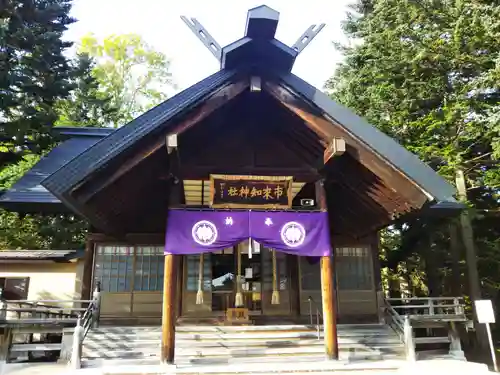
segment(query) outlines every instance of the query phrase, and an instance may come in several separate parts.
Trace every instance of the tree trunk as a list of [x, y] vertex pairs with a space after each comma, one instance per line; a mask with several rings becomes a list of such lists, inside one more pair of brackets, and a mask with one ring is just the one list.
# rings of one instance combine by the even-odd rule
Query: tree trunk
[[402, 298], [399, 277], [397, 273], [393, 273], [391, 269], [389, 276], [388, 284], [389, 288], [389, 297], [392, 298]]
[[442, 290], [441, 280], [438, 273], [438, 265], [436, 261], [437, 253], [431, 249], [432, 241], [430, 233], [424, 234], [425, 238], [423, 238], [421, 243], [422, 249], [421, 254], [425, 255], [424, 256], [424, 267], [427, 281], [428, 293], [430, 297], [440, 297]]
[[[468, 275], [468, 287], [470, 298], [473, 301], [481, 299], [481, 294], [480, 281], [478, 272], [477, 259], [475, 245], [474, 234], [471, 220], [469, 210], [465, 208], [460, 217], [460, 225], [463, 243], [464, 243]], [[457, 168], [455, 176], [458, 195], [460, 202], [467, 203], [467, 189], [463, 169]], [[476, 335], [479, 345], [483, 348], [487, 348], [489, 344], [484, 326], [477, 323], [477, 313], [474, 305], [473, 305]]]
[[453, 221], [449, 225], [450, 244], [451, 262], [451, 292], [452, 296], [462, 296], [463, 294], [460, 262], [461, 258], [461, 244], [459, 240], [459, 235], [457, 223]]

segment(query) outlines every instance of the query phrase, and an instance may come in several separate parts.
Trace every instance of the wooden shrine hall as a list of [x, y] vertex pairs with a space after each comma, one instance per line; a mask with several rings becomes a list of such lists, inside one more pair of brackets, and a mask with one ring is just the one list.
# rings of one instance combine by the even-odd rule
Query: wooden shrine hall
[[[455, 206], [454, 189], [423, 162], [389, 137], [291, 72], [296, 59], [323, 26], [309, 28], [291, 48], [275, 38], [280, 13], [265, 6], [249, 10], [244, 37], [222, 48], [195, 19], [183, 19], [220, 63], [220, 70], [155, 107], [117, 130], [66, 129], [66, 140], [39, 162], [47, 164], [57, 157], [57, 150], [68, 142], [93, 137], [83, 149], [73, 148], [40, 184], [53, 199], [37, 206], [37, 210], [74, 212], [90, 222], [83, 275], [82, 299], [88, 299], [98, 282], [102, 290], [101, 321], [110, 324], [162, 323], [162, 360], [171, 363], [174, 359], [176, 325], [186, 320], [252, 324], [309, 319], [312, 300], [322, 311], [326, 353], [332, 359], [338, 356], [336, 322], [378, 322], [380, 281], [377, 231], [398, 218], [419, 213], [442, 215]], [[8, 191], [0, 200], [1, 205], [22, 212], [22, 203], [11, 199]]]

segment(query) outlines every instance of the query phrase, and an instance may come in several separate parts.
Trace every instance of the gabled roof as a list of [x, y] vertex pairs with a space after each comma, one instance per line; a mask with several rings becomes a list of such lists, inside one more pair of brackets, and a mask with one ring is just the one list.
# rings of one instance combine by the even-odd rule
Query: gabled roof
[[66, 139], [52, 150], [37, 163], [10, 188], [10, 189], [0, 196], [0, 206], [13, 210], [21, 212], [60, 211], [68, 210], [61, 203], [61, 201], [41, 185], [42, 180], [51, 175], [75, 157], [92, 146], [105, 136], [110, 134], [115, 129], [103, 128], [76, 128], [62, 127], [53, 129], [58, 135]]
[[422, 189], [435, 200], [439, 202], [455, 202], [454, 195], [457, 191], [428, 165], [420, 160], [417, 156], [406, 149], [393, 139], [347, 108], [339, 104], [324, 93], [292, 73], [284, 73], [280, 75], [281, 83], [314, 105], [356, 138], [365, 144], [394, 167], [413, 181]]
[[[430, 203], [448, 202], [454, 204], [455, 189], [429, 167], [395, 141], [320, 91], [289, 72], [297, 54], [274, 38], [274, 26], [277, 21], [272, 12], [263, 14], [258, 8], [251, 20], [255, 26], [261, 23], [265, 25], [262, 35], [252, 36], [255, 31], [252, 26], [245, 37], [223, 48], [221, 56], [222, 70], [181, 92], [110, 134], [69, 161], [44, 179], [41, 184], [68, 207], [88, 218], [96, 227], [119, 217], [119, 208], [114, 207], [103, 213], [106, 199], [99, 201], [96, 196], [107, 187], [112, 186], [123, 195], [119, 199], [115, 196], [114, 200], [120, 206], [129, 199], [124, 196], [124, 185], [119, 186], [119, 178], [160, 149], [165, 147], [165, 136], [172, 132], [179, 133], [197, 123], [209, 112], [226, 103], [235, 96], [228, 94], [235, 85], [245, 89], [253, 76], [260, 76], [258, 92], [260, 86], [304, 121], [311, 131], [315, 126], [321, 136], [321, 141], [327, 144], [339, 132], [345, 135], [348, 148], [343, 167], [348, 168], [350, 162], [361, 164], [370, 176], [375, 176], [385, 188], [394, 199], [381, 196], [371, 209], [384, 212], [383, 217], [384, 222], [395, 215], [395, 211], [408, 213]], [[358, 195], [373, 193], [368, 185], [364, 185], [365, 190], [351, 192], [359, 188], [343, 180], [349, 193], [357, 195], [358, 200], [374, 200], [372, 196], [368, 197]], [[397, 202], [397, 210], [383, 204], [386, 198]], [[166, 153], [156, 152], [164, 157], [159, 165], [164, 166], [170, 162]], [[149, 142], [154, 144], [153, 148], [142, 147]], [[190, 125], [181, 125], [181, 119]], [[108, 172], [113, 176], [109, 179]]]
[[41, 184], [61, 200], [62, 196], [68, 189], [84, 179], [93, 172], [136, 143], [161, 128], [169, 120], [202, 102], [217, 89], [230, 83], [236, 76], [237, 72], [221, 70], [176, 95], [155, 107], [114, 132], [83, 152], [76, 158], [63, 165], [60, 170], [44, 179]]

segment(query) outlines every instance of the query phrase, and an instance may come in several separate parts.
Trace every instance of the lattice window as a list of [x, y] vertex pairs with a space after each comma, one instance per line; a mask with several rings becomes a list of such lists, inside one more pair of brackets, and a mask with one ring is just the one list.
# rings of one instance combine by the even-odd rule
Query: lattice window
[[300, 265], [301, 289], [309, 291], [321, 291], [321, 274], [320, 263], [319, 259], [303, 257], [299, 257]]
[[[195, 254], [193, 255], [187, 255], [185, 259], [186, 261], [187, 274], [186, 277], [186, 291], [198, 291], [199, 270], [199, 266], [200, 254]], [[204, 291], [211, 291], [212, 276], [211, 261], [211, 254], [205, 252], [204, 257], [203, 286]]]
[[[273, 284], [272, 286], [273, 279], [273, 274], [272, 253], [270, 249], [264, 248], [265, 249], [261, 252], [263, 261], [263, 291], [273, 291]], [[279, 290], [288, 290], [288, 274], [287, 261], [286, 254], [282, 252], [276, 251], [276, 255], [278, 274], [278, 282]]]
[[134, 284], [134, 291], [158, 291], [163, 290], [164, 268], [164, 262], [163, 247], [159, 246], [141, 246], [135, 248], [135, 261]]
[[370, 247], [341, 247], [335, 249], [336, 268], [338, 288], [342, 290], [373, 290], [373, 271], [371, 259]]
[[162, 246], [143, 246], [109, 245], [97, 245], [95, 252], [94, 275], [94, 286], [97, 281], [101, 281], [101, 289], [105, 292], [122, 292], [141, 291], [159, 291], [163, 289], [164, 260]]
[[103, 291], [112, 292], [125, 292], [130, 291], [131, 285], [131, 278], [133, 270], [133, 247], [127, 246], [105, 245], [107, 246], [97, 246], [95, 254], [94, 281], [101, 281], [101, 287]]

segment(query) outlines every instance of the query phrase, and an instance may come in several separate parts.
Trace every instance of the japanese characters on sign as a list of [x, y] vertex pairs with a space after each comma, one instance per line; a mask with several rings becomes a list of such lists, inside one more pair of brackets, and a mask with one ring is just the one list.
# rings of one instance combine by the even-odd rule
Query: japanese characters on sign
[[211, 206], [215, 208], [290, 208], [292, 201], [292, 177], [257, 176], [211, 175]]

